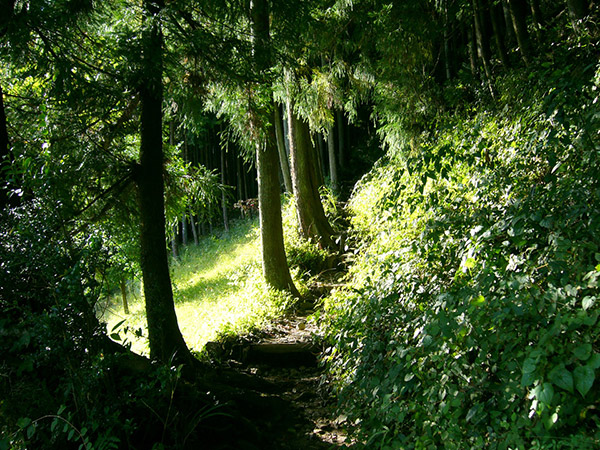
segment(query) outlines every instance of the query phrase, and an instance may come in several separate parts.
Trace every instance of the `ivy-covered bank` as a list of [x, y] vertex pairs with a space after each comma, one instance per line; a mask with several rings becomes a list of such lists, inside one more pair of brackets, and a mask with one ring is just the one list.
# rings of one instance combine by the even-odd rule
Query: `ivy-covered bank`
[[600, 448], [600, 331], [598, 302], [600, 270], [600, 70], [596, 67], [544, 65], [527, 74], [517, 73], [497, 80], [495, 102], [441, 119], [433, 131], [394, 149], [357, 185], [350, 202], [354, 235], [359, 246], [349, 288], [338, 291], [326, 306], [330, 324], [328, 365], [340, 381], [337, 386], [341, 405], [369, 448], [465, 449], [568, 448], [587, 449]]

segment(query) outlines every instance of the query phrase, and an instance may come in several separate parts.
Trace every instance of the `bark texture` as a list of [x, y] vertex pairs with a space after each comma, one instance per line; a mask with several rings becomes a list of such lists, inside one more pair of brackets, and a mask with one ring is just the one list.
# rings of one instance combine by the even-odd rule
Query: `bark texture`
[[[302, 235], [307, 239], [315, 240], [322, 248], [336, 250], [332, 237], [333, 231], [324, 213], [320, 197], [316, 160], [316, 151], [311, 139], [308, 123], [298, 118], [295, 114], [291, 113], [290, 123], [292, 136], [290, 150], [292, 165], [292, 181], [296, 202], [298, 218]], [[289, 112], [293, 108], [288, 108]]]
[[[280, 188], [279, 181], [279, 168], [280, 164], [274, 127], [269, 126], [265, 146], [257, 145], [258, 195], [263, 267], [263, 273], [266, 283], [277, 289], [289, 291], [293, 295], [299, 298], [299, 294], [292, 280], [287, 262], [284, 245], [282, 224]], [[252, 26], [254, 41], [254, 58], [258, 68], [263, 69], [267, 68], [270, 62], [269, 47], [269, 14], [268, 5], [265, 0], [252, 0], [251, 6]], [[262, 111], [262, 115], [266, 117], [266, 111]], [[275, 104], [272, 103], [273, 108], [276, 114]]]
[[340, 111], [336, 111], [336, 119], [338, 134], [338, 160], [340, 169], [346, 167], [346, 152], [345, 135], [345, 131], [344, 114]]
[[[143, 71], [140, 89], [141, 109], [141, 139], [139, 172], [137, 178], [140, 219], [141, 261], [151, 357], [168, 364], [174, 359], [178, 361], [189, 361], [191, 357], [178, 326], [174, 305], [168, 262], [166, 245], [164, 193], [162, 130], [162, 36], [158, 25], [155, 21], [143, 34]], [[148, 15], [145, 20], [153, 20], [152, 16], [158, 12], [161, 3], [145, 1], [144, 5]]]
[[281, 171], [286, 191], [286, 192], [292, 193], [292, 186], [289, 162], [289, 158], [286, 151], [283, 122], [280, 110], [280, 108], [275, 104], [273, 115], [274, 120], [276, 137]]
[[258, 191], [260, 227], [262, 250], [263, 274], [267, 283], [277, 289], [287, 290], [297, 297], [299, 294], [291, 278], [288, 267], [284, 246], [282, 224], [280, 191], [278, 175], [279, 161], [277, 150], [273, 144], [275, 139], [271, 139], [263, 149], [257, 149]]
[[485, 18], [486, 16], [484, 6], [482, 0], [472, 0], [475, 36], [476, 37], [477, 53], [482, 63], [486, 80], [488, 87], [491, 92], [491, 83], [492, 77], [489, 38], [489, 31], [487, 28]]
[[336, 148], [335, 144], [333, 126], [328, 130], [327, 137], [328, 158], [329, 164], [329, 172], [332, 191], [336, 194], [339, 192], [339, 186], [337, 166], [336, 153]]

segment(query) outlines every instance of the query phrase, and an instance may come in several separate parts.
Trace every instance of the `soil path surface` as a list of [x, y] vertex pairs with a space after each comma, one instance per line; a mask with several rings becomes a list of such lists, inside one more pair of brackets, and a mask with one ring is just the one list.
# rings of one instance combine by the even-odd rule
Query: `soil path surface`
[[347, 419], [335, 412], [336, 400], [332, 395], [319, 360], [321, 350], [318, 327], [308, 319], [311, 311], [305, 309], [275, 322], [256, 336], [241, 338], [234, 342], [209, 343], [207, 350], [226, 370], [233, 370], [247, 380], [253, 380], [251, 388], [245, 387], [247, 395], [258, 395], [261, 401], [254, 403], [256, 410], [246, 412], [248, 419], [260, 428], [259, 433], [270, 435], [269, 449], [296, 450], [351, 448], [353, 444], [345, 429]]

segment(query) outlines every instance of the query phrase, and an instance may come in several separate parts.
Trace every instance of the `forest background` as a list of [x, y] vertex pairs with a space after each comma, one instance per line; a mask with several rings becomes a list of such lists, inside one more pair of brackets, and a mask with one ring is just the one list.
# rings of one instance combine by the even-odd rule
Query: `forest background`
[[[168, 412], [180, 373], [202, 373], [203, 383], [218, 385], [184, 340], [177, 321], [170, 269], [179, 249], [219, 226], [228, 229], [234, 207], [259, 210], [263, 291], [285, 305], [304, 295], [302, 276], [333, 263], [349, 272], [344, 284], [323, 299], [318, 319], [325, 331], [327, 376], [358, 441], [368, 448], [598, 448], [599, 442], [598, 326], [599, 230], [599, 123], [598, 6], [585, 0], [480, 0], [251, 2], [4, 0], [0, 22], [0, 132], [2, 231], [0, 250], [0, 344], [1, 358], [0, 448], [64, 448], [65, 442], [86, 448], [150, 448], [154, 442], [173, 449], [227, 437], [210, 426], [211, 412], [220, 399], [194, 394], [202, 408], [152, 434], [158, 420], [143, 403]], [[151, 364], [111, 340], [97, 316], [99, 299], [116, 290], [127, 291], [132, 276], [142, 280]], [[282, 195], [287, 192], [295, 220], [283, 227]]]

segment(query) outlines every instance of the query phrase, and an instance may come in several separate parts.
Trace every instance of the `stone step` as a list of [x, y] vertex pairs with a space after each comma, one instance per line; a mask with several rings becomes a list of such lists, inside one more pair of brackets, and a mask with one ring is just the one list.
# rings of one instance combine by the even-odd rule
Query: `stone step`
[[251, 344], [244, 350], [244, 363], [251, 364], [264, 364], [281, 367], [315, 367], [318, 363], [317, 355], [320, 353], [321, 349], [313, 343], [275, 343], [265, 342], [263, 343]]

